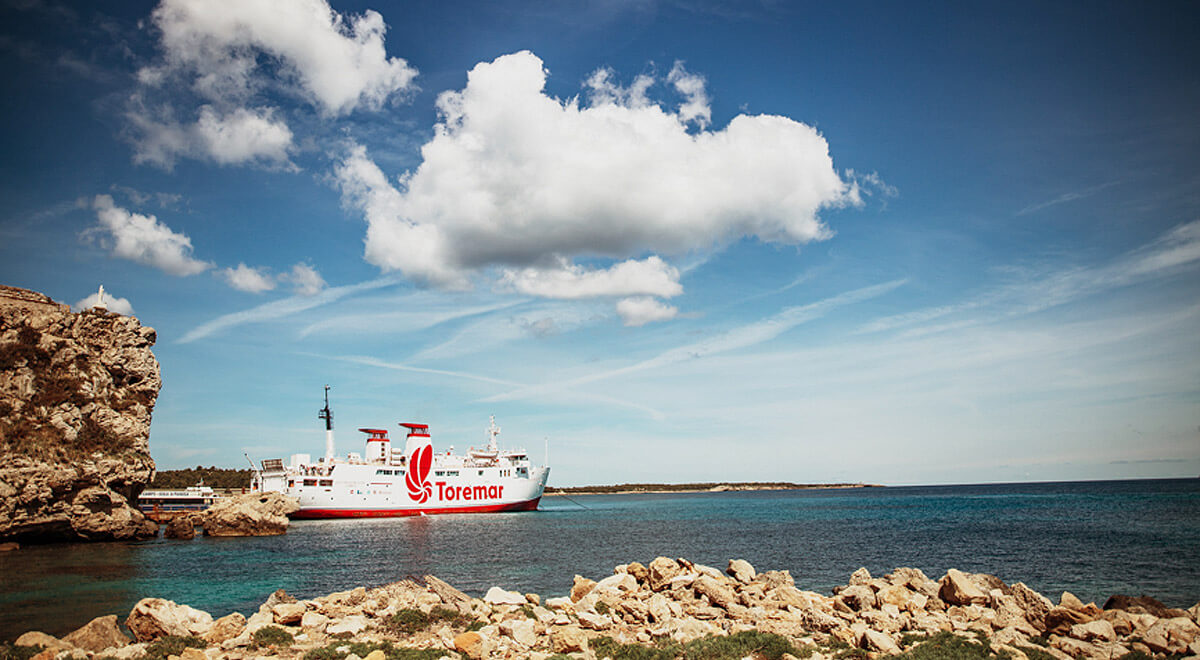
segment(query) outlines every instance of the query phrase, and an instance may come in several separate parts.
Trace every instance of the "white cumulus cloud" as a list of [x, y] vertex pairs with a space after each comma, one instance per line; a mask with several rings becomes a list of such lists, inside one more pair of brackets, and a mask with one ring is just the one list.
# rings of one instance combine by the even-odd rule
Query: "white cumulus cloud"
[[296, 263], [290, 273], [281, 275], [281, 278], [291, 283], [295, 292], [302, 296], [313, 296], [322, 291], [327, 286], [325, 281], [315, 268], [305, 263]]
[[[473, 275], [488, 267], [501, 270], [501, 279], [524, 293], [563, 298], [644, 295], [664, 297], [678, 293], [677, 273], [667, 274], [660, 256], [717, 248], [743, 236], [792, 245], [829, 238], [833, 233], [818, 217], [821, 209], [860, 203], [856, 189], [834, 170], [826, 140], [812, 127], [782, 116], [737, 116], [719, 130], [707, 129], [710, 114], [703, 78], [676, 65], [666, 79], [685, 100], [675, 113], [647, 98], [654, 81], [643, 75], [623, 89], [604, 68], [587, 79], [589, 103], [545, 95], [546, 71], [541, 60], [530, 52], [519, 52], [475, 65], [463, 90], [442, 93], [437, 102], [440, 118], [432, 139], [422, 148], [423, 163], [393, 184], [360, 146], [353, 146], [333, 172], [346, 204], [362, 212], [368, 224], [364, 258], [382, 269], [445, 288], [467, 288]], [[590, 271], [574, 265], [575, 258], [633, 260], [649, 253], [655, 256]], [[625, 278], [626, 271], [640, 269], [644, 278]]]
[[152, 13], [152, 22], [159, 31], [165, 62], [160, 66], [143, 69], [138, 76], [144, 84], [156, 85], [175, 72], [190, 77], [194, 91], [215, 102], [248, 97], [272, 76], [329, 115], [344, 115], [360, 106], [379, 109], [393, 94], [409, 90], [418, 71], [401, 58], [387, 56], [384, 45], [386, 26], [380, 13], [369, 10], [360, 15], [343, 15], [333, 10], [325, 0], [164, 0]]
[[275, 117], [275, 111], [269, 108], [237, 108], [222, 114], [209, 105], [201, 106], [195, 123], [179, 123], [168, 110], [156, 114], [136, 104], [127, 114], [134, 138], [134, 162], [154, 164], [169, 170], [180, 156], [216, 162], [223, 165], [263, 164], [278, 167], [290, 167], [289, 152], [293, 146], [293, 135], [286, 122]]
[[[124, 315], [133, 315], [133, 308], [128, 299], [114, 296], [105, 291], [104, 304], [108, 311]], [[78, 312], [86, 310], [96, 306], [99, 302], [99, 293], [98, 291], [73, 304], [74, 311]]]
[[616, 306], [617, 312], [623, 321], [624, 325], [636, 327], [648, 323], [669, 320], [675, 317], [678, 312], [677, 308], [647, 296], [621, 299]]
[[111, 195], [99, 195], [94, 198], [92, 206], [97, 213], [99, 224], [88, 231], [88, 235], [99, 235], [102, 245], [110, 249], [113, 255], [157, 268], [171, 275], [180, 276], [194, 275], [211, 268], [211, 264], [193, 258], [191, 242], [188, 236], [173, 231], [154, 216], [137, 214], [115, 205]]
[[275, 289], [276, 283], [274, 279], [265, 269], [247, 266], [244, 262], [233, 268], [226, 268], [220, 271], [220, 276], [229, 286], [240, 291], [255, 293], [259, 293]]
[[656, 256], [652, 256], [644, 260], [629, 260], [618, 263], [607, 269], [589, 269], [563, 261], [555, 268], [530, 267], [518, 270], [504, 270], [501, 282], [522, 294], [557, 299], [578, 299], [611, 296], [645, 295], [664, 297], [672, 297], [682, 293], [683, 289], [678, 281], [679, 271]]

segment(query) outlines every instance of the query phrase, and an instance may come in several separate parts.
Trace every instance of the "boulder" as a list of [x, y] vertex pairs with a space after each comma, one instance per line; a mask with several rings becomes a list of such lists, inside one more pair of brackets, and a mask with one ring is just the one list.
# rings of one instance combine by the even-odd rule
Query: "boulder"
[[1050, 600], [1021, 582], [1017, 582], [1011, 586], [1012, 596], [1025, 613], [1025, 619], [1039, 629], [1044, 630], [1046, 615], [1053, 606]]
[[596, 586], [596, 582], [575, 574], [572, 588], [570, 594], [570, 598], [572, 602], [577, 602], [593, 590]]
[[844, 588], [839, 592], [838, 597], [853, 609], [857, 611], [876, 609], [878, 601], [875, 592], [868, 586], [860, 584], [861, 585], [851, 585]]
[[1057, 606], [1050, 609], [1047, 613], [1044, 620], [1045, 630], [1048, 634], [1054, 634], [1063, 635], [1068, 634], [1074, 625], [1086, 623], [1092, 620], [1086, 613], [1071, 609]]
[[115, 614], [95, 618], [87, 624], [64, 637], [62, 641], [95, 654], [106, 649], [127, 646], [132, 641], [121, 631]]
[[299, 510], [299, 503], [297, 499], [272, 491], [261, 493], [248, 493], [227, 498], [219, 501], [202, 514], [202, 522], [206, 535], [222, 537], [235, 536], [262, 536], [279, 535], [286, 532], [288, 525], [288, 515]]
[[274, 623], [282, 625], [293, 625], [300, 622], [307, 609], [304, 604], [296, 602], [290, 603], [280, 603], [271, 608]]
[[186, 540], [195, 538], [195, 531], [196, 521], [189, 515], [175, 517], [168, 522], [163, 533], [164, 538]]
[[747, 584], [754, 580], [756, 576], [756, 572], [753, 566], [747, 561], [740, 559], [730, 559], [728, 565], [726, 572], [740, 583]]
[[311, 630], [318, 632], [324, 632], [329, 621], [328, 617], [318, 612], [312, 611], [308, 611], [302, 616], [300, 624], [302, 629]]
[[6, 542], [0, 543], [0, 552], [8, 552], [17, 550], [21, 547], [19, 543], [9, 541], [11, 542]]
[[866, 629], [861, 633], [859, 645], [863, 648], [870, 650], [877, 651], [889, 655], [895, 655], [900, 654], [901, 650], [892, 637], [885, 633], [871, 629]]
[[653, 560], [648, 567], [648, 576], [651, 589], [658, 591], [667, 586], [672, 579], [682, 574], [683, 570], [679, 563], [672, 559], [660, 556]]
[[525, 648], [532, 648], [537, 642], [536, 625], [532, 620], [526, 619], [509, 619], [500, 623], [500, 629], [502, 634], [506, 635]]
[[853, 572], [850, 577], [847, 586], [863, 586], [867, 585], [871, 582], [872, 577], [868, 569], [864, 567], [861, 567]]
[[693, 587], [697, 593], [708, 597], [709, 601], [714, 605], [727, 609], [733, 604], [737, 604], [738, 598], [735, 591], [720, 581], [715, 579], [708, 575], [702, 575], [694, 581]]
[[769, 589], [777, 588], [785, 586], [792, 587], [796, 586], [794, 580], [789, 571], [785, 570], [780, 571], [775, 570], [758, 573], [755, 579], [763, 584]]
[[607, 628], [611, 625], [611, 620], [606, 616], [586, 611], [582, 611], [577, 614], [577, 618], [582, 626], [595, 630], [603, 630]]
[[69, 643], [47, 634], [39, 631], [29, 631], [18, 637], [13, 643], [17, 646], [24, 646], [28, 647], [39, 646], [44, 647], [46, 650], [54, 652], [71, 650], [74, 647]]
[[1085, 607], [1084, 603], [1080, 599], [1070, 592], [1064, 591], [1061, 596], [1059, 606], [1065, 608], [1078, 611], [1083, 611]]
[[649, 574], [647, 567], [638, 562], [632, 562], [626, 566], [626, 572], [635, 578], [639, 582], [645, 582], [648, 580]]
[[552, 650], [556, 653], [567, 653], [582, 652], [588, 649], [587, 635], [578, 626], [556, 626], [550, 630], [550, 641]]
[[1103, 606], [1103, 610], [1121, 610], [1138, 614], [1151, 614], [1160, 618], [1173, 618], [1183, 616], [1190, 616], [1189, 611], [1170, 608], [1154, 598], [1147, 596], [1132, 597], [1118, 594], [1110, 597]]
[[483, 601], [492, 605], [516, 605], [518, 606], [526, 604], [527, 600], [524, 595], [518, 592], [505, 590], [499, 587], [492, 586], [485, 595]]
[[246, 617], [237, 611], [216, 620], [208, 632], [202, 638], [210, 644], [221, 644], [227, 640], [235, 638], [241, 635], [246, 626], [247, 622]]
[[1070, 636], [1074, 638], [1086, 641], [1113, 641], [1118, 637], [1112, 624], [1105, 620], [1101, 619], [1071, 626]]
[[367, 625], [367, 621], [365, 617], [360, 615], [351, 615], [329, 623], [326, 628], [326, 634], [331, 636], [346, 633], [352, 635], [356, 635], [366, 629]]
[[951, 568], [940, 582], [939, 596], [943, 601], [955, 605], [988, 604], [989, 598], [964, 572]]
[[158, 598], [145, 598], [136, 603], [125, 622], [126, 627], [131, 631], [136, 641], [141, 642], [151, 641], [164, 636], [203, 636], [212, 628], [213, 620], [210, 614], [175, 602]]
[[469, 631], [460, 634], [455, 637], [453, 642], [455, 650], [466, 655], [473, 660], [477, 660], [484, 657], [484, 641], [482, 637], [478, 632]]

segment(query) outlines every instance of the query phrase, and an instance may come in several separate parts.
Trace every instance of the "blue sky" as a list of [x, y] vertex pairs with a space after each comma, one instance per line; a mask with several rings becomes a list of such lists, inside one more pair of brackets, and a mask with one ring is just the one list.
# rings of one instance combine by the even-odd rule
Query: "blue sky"
[[162, 2], [77, 3], [7, 0], [0, 5], [0, 192], [0, 280], [80, 306], [101, 284], [157, 335], [164, 381], [151, 432], [151, 451], [162, 469], [322, 451], [321, 386], [331, 384], [339, 451], [362, 450], [358, 427], [428, 422], [440, 446], [479, 444], [490, 413], [497, 416], [506, 443], [550, 452], [551, 484], [768, 480], [907, 484], [1200, 475], [1200, 47], [1200, 12], [1194, 3], [771, 3], [603, 2], [357, 3], [166, 0]]

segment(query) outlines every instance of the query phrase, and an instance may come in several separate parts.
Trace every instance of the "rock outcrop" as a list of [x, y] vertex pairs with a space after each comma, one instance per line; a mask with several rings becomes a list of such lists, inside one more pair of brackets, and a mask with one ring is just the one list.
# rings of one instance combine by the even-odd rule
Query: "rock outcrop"
[[234, 496], [220, 500], [201, 515], [201, 523], [207, 536], [267, 536], [284, 534], [288, 526], [288, 515], [300, 509], [298, 500], [274, 491], [260, 493], [248, 493]]
[[132, 504], [154, 475], [154, 464], [148, 446], [151, 415], [161, 384], [158, 364], [150, 349], [157, 338], [153, 329], [141, 326], [137, 319], [96, 309], [76, 313], [40, 294], [0, 285], [0, 538], [37, 541], [134, 539], [154, 536], [158, 529]]
[[[936, 582], [917, 569], [901, 568], [879, 578], [860, 570], [833, 597], [798, 589], [786, 571], [758, 572], [744, 561], [730, 562], [730, 577], [711, 567], [660, 557], [647, 567], [637, 563], [617, 566], [612, 575], [595, 581], [577, 575], [573, 597], [542, 598], [494, 587], [484, 599], [471, 597], [430, 575], [422, 583], [409, 579], [371, 589], [359, 588], [303, 601], [277, 590], [248, 618], [237, 612], [213, 621], [209, 614], [162, 599], [144, 599], [136, 605], [126, 621], [137, 642], [133, 644], [116, 630], [112, 616], [100, 618], [60, 640], [36, 631], [18, 637], [17, 646], [42, 646], [60, 657], [137, 658], [152, 641], [165, 636], [197, 636], [204, 649], [185, 649], [180, 658], [244, 660], [253, 657], [352, 657], [352, 646], [369, 660], [401, 655], [396, 647], [426, 650], [426, 657], [462, 655], [477, 660], [545, 659], [558, 652], [577, 658], [648, 657], [652, 649], [617, 649], [621, 644], [655, 648], [655, 657], [692, 657], [685, 644], [700, 650], [713, 637], [758, 636], [745, 653], [750, 658], [765, 640], [781, 652], [781, 645], [791, 645], [794, 657], [828, 660], [841, 657], [882, 658], [909, 651], [915, 645], [959, 635], [959, 643], [990, 649], [988, 657], [1033, 658], [1116, 658], [1132, 652], [1156, 658], [1196, 655], [1200, 648], [1200, 603], [1186, 611], [1163, 608], [1163, 618], [1145, 611], [1150, 599], [1104, 610], [1065, 593], [1058, 606], [1020, 582], [1010, 587], [994, 576], [959, 572]], [[291, 640], [285, 653], [265, 653], [255, 633], [270, 626], [280, 627], [270, 637]], [[1072, 611], [1078, 621], [1059, 633], [1041, 634], [1054, 610]], [[965, 604], [953, 604], [937, 595], [944, 589]], [[920, 657], [954, 657], [945, 645], [940, 653]], [[985, 603], [973, 602], [976, 590], [987, 595]]]

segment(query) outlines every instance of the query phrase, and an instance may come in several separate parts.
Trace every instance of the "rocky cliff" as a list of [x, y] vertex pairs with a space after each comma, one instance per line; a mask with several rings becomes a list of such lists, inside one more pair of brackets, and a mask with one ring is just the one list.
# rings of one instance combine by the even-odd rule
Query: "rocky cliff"
[[161, 385], [158, 364], [150, 349], [157, 338], [153, 329], [141, 326], [137, 319], [96, 309], [76, 313], [38, 293], [0, 285], [0, 537], [35, 541], [132, 539], [153, 536], [158, 528], [131, 505], [155, 472], [148, 445], [151, 413]]

